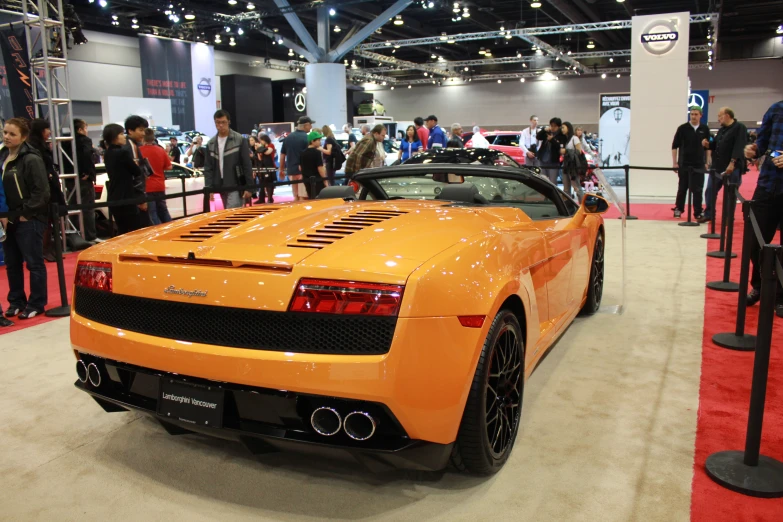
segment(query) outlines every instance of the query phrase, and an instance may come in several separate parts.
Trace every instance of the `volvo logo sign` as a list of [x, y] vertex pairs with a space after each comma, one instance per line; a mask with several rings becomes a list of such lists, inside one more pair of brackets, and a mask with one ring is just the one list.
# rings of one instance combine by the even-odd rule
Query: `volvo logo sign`
[[211, 84], [211, 78], [202, 78], [198, 84], [197, 83], [197, 88], [200, 94], [204, 97], [209, 97], [212, 89]]
[[655, 20], [646, 26], [641, 35], [641, 44], [649, 53], [659, 56], [666, 54], [674, 48], [679, 38], [676, 21], [662, 20]]
[[304, 94], [303, 93], [299, 93], [295, 95], [294, 103], [295, 107], [298, 112], [304, 112], [306, 108], [306, 99]]

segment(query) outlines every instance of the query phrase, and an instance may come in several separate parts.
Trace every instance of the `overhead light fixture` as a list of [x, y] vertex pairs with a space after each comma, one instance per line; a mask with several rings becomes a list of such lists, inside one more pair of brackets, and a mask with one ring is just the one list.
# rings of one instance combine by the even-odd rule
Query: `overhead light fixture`
[[467, 8], [465, 8], [462, 14], [462, 17], [467, 18], [471, 17], [470, 16], [470, 13]]
[[183, 17], [187, 20], [193, 20], [196, 18], [195, 14], [191, 13], [186, 13]]
[[249, 10], [253, 10], [257, 7], [252, 3], [248, 3], [246, 7]]
[[611, 56], [609, 59], [610, 64], [611, 63], [615, 62], [614, 61], [614, 60]]
[[542, 4], [538, 1], [536, 0], [532, 2], [531, 1], [530, 7], [533, 8], [540, 8]]
[[501, 78], [500, 80], [499, 78], [497, 81], [498, 84], [501, 84], [502, 82]]
[[228, 33], [232, 32], [231, 31], [231, 27], [230, 26], [226, 26], [225, 28], [225, 32]]
[[390, 90], [394, 90], [395, 88], [395, 86], [391, 86]]
[[137, 18], [134, 17], [132, 20], [133, 25], [134, 24], [137, 24], [138, 22]]
[[777, 34], [783, 34], [783, 25], [779, 25], [777, 28], [776, 33]]
[[341, 32], [341, 28], [337, 25], [335, 25], [333, 30], [336, 34], [337, 33]]
[[240, 36], [244, 34], [244, 32], [242, 28], [238, 28], [237, 32]]
[[[288, 53], [288, 57], [289, 56], [293, 57], [294, 55], [294, 53], [292, 49], [289, 49]], [[233, 37], [231, 39], [233, 42]]]
[[391, 42], [387, 41], [385, 43], [386, 46], [390, 46], [392, 45]]
[[708, 68], [711, 72], [713, 70], [713, 66], [711, 65], [710, 64]]
[[413, 87], [409, 84], [407, 88], [410, 89]]
[[604, 72], [601, 76], [602, 79], [606, 79], [607, 76]]
[[587, 49], [593, 49], [595, 48], [595, 44], [594, 41], [590, 40], [589, 40], [587, 45]]
[[465, 72], [468, 72], [469, 71], [469, 67], [465, 66], [464, 69]]
[[132, 29], [138, 29], [139, 27], [139, 25], [137, 24], [133, 24], [131, 25]]
[[400, 26], [404, 24], [404, 22], [401, 15], [396, 15], [394, 20], [393, 24], [397, 26]]
[[216, 44], [218, 44], [222, 43], [222, 40], [219, 34], [215, 36], [215, 40], [214, 40]]
[[618, 4], [619, 3], [623, 3], [626, 1], [624, 0], [616, 0]]
[[228, 4], [234, 6], [232, 5], [236, 5], [238, 3], [237, 0], [228, 0]]
[[112, 17], [112, 19], [116, 21], [117, 19], [118, 21], [118, 16], [113, 14]]
[[336, 10], [334, 8], [330, 8], [329, 13], [330, 16], [335, 16], [336, 14]]
[[399, 49], [400, 47], [400, 45], [394, 45], [394, 49]]
[[425, 71], [424, 74], [425, 78], [426, 77], [428, 76], [428, 72]]
[[440, 38], [441, 41], [445, 41], [448, 40], [447, 34], [446, 32], [442, 32]]
[[108, 4], [106, 0], [99, 0], [99, 5], [104, 8], [107, 7]]
[[230, 37], [230, 40], [229, 45], [231, 46], [235, 46], [236, 44], [234, 37]]
[[520, 82], [523, 83], [525, 83], [525, 78], [520, 78]]
[[618, 73], [616, 76], [617, 78], [621, 78], [621, 74]]
[[278, 40], [278, 44], [281, 45], [283, 45], [284, 41], [282, 38], [279, 38]]
[[453, 37], [449, 37], [449, 39], [447, 41], [448, 44], [455, 44], [456, 42], [456, 41]]

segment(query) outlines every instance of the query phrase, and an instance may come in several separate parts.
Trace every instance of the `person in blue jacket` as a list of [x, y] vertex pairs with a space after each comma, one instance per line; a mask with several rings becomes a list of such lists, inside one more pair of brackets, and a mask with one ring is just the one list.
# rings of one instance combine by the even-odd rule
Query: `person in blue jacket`
[[412, 156], [423, 150], [423, 146], [418, 137], [417, 131], [415, 125], [410, 125], [407, 129], [405, 138], [400, 143], [400, 148], [398, 154], [398, 158], [402, 164], [403, 163]]
[[445, 133], [442, 128], [438, 126], [438, 118], [434, 115], [430, 115], [425, 119], [425, 124], [429, 131], [428, 149], [432, 149], [435, 145], [443, 148], [447, 147], [448, 140]]

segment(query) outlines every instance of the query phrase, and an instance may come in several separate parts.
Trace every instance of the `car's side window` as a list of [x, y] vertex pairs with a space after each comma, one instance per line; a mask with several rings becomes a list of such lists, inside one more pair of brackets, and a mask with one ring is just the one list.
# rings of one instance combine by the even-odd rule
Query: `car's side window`
[[508, 146], [519, 147], [519, 135], [499, 135], [496, 139], [494, 145], [503, 146]]
[[564, 204], [566, 208], [567, 215], [572, 216], [578, 211], [579, 207], [570, 197], [563, 193], [559, 193]]

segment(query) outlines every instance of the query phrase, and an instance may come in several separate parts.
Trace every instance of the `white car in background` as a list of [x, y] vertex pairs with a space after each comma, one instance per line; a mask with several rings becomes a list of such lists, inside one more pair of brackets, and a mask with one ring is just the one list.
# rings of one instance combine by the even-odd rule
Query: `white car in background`
[[[204, 180], [202, 172], [177, 163], [172, 163], [172, 169], [165, 172], [166, 178], [165, 183], [167, 195], [183, 193], [183, 178], [184, 180], [185, 192], [204, 190]], [[108, 194], [106, 187], [108, 176], [103, 163], [96, 165], [97, 178], [95, 183], [96, 197], [96, 203], [106, 203]], [[188, 215], [202, 212], [204, 198], [202, 194], [185, 196]], [[169, 212], [172, 218], [177, 218], [185, 216], [182, 197], [166, 199]], [[101, 207], [95, 210], [99, 215], [95, 217], [108, 219], [109, 213], [108, 207]]]

